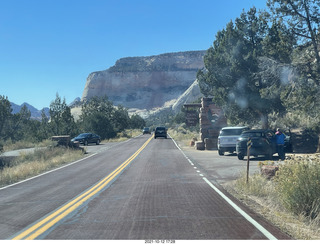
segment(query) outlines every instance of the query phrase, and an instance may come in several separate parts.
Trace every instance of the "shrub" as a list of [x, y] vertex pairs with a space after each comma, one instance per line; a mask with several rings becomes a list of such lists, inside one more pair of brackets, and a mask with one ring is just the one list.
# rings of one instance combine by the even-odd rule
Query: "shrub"
[[251, 195], [259, 197], [266, 197], [270, 195], [274, 192], [274, 188], [272, 182], [268, 180], [267, 179], [267, 178], [259, 174], [254, 174], [249, 176], [249, 181], [247, 182], [246, 172], [244, 170], [236, 181], [235, 185], [234, 186], [237, 190], [239, 192], [246, 195]]
[[316, 218], [320, 211], [320, 159], [317, 160], [306, 157], [287, 161], [285, 164], [280, 166], [275, 178], [276, 185], [275, 186], [280, 200], [285, 207], [296, 214], [302, 214], [313, 219]]
[[50, 147], [46, 149], [37, 149], [32, 153], [21, 153], [19, 157], [5, 167], [0, 170], [0, 186], [14, 183], [47, 171], [60, 166], [69, 162], [72, 162], [81, 158], [83, 158], [83, 152], [80, 150], [75, 150], [67, 148], [61, 147]]

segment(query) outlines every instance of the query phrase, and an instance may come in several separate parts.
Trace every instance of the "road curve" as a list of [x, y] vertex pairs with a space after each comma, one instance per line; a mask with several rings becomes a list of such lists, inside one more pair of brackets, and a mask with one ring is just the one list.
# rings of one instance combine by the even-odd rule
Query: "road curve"
[[8, 187], [0, 190], [0, 239], [41, 239], [86, 240], [90, 239], [115, 240], [179, 240], [248, 239], [290, 239], [259, 216], [247, 209], [221, 189], [219, 185], [210, 180], [185, 156], [172, 139], [154, 139], [146, 134], [123, 143], [116, 144], [109, 148], [71, 165], [25, 182]]

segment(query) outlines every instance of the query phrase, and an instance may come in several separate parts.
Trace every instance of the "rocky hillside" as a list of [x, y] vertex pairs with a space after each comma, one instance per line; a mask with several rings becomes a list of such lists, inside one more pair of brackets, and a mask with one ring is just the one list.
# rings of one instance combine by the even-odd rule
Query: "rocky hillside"
[[153, 56], [143, 57], [133, 57], [123, 58], [117, 61], [115, 65], [104, 71], [93, 72], [88, 76], [83, 95], [81, 100], [84, 101], [95, 96], [107, 96], [116, 105], [120, 104], [128, 108], [145, 109], [151, 109], [163, 106], [170, 101], [175, 101], [193, 84], [196, 79], [196, 74], [198, 70], [204, 68], [203, 57], [206, 51], [191, 51], [185, 52], [170, 53]]

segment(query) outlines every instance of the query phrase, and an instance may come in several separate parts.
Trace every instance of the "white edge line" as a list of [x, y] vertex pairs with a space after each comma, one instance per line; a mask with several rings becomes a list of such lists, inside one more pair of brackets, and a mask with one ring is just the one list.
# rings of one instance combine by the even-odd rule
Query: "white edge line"
[[[202, 179], [214, 190], [238, 212], [248, 221], [252, 224], [264, 235], [270, 240], [277, 240], [277, 238], [275, 237], [268, 231], [250, 216], [245, 212], [238, 206], [229, 198], [224, 194], [207, 179], [208, 178], [203, 177]], [[187, 158], [185, 153], [182, 150], [177, 144], [173, 138], [172, 139], [177, 148], [181, 151], [183, 155]]]
[[[102, 149], [97, 152], [90, 155], [86, 157], [73, 162], [69, 163], [65, 165], [43, 173], [26, 179], [0, 188], [0, 191], [13, 186], [26, 182], [33, 179], [37, 178], [55, 171], [57, 171], [61, 169], [72, 165], [78, 163], [95, 155], [109, 149], [113, 147], [112, 145], [110, 148]], [[124, 143], [129, 141], [133, 139], [131, 138], [125, 141], [119, 143]], [[136, 136], [138, 137], [142, 135], [143, 134]]]
[[248, 221], [252, 224], [269, 239], [272, 240], [277, 240], [277, 238], [275, 237], [268, 231], [251, 217], [246, 213], [231, 200], [225, 195], [208, 180], [207, 178], [203, 177], [203, 180], [213, 189], [225, 200], [237, 211]]

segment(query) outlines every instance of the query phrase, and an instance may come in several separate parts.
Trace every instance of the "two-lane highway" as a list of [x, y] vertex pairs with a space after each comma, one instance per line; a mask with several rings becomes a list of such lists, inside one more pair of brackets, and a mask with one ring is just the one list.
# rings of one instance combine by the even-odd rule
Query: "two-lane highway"
[[254, 215], [225, 193], [206, 178], [184, 154], [177, 146], [172, 139], [155, 139], [146, 135], [118, 144], [71, 165], [33, 179], [0, 190], [0, 239], [103, 239], [107, 240], [116, 239], [162, 239], [202, 240], [219, 239], [279, 239], [288, 237], [258, 216]]

